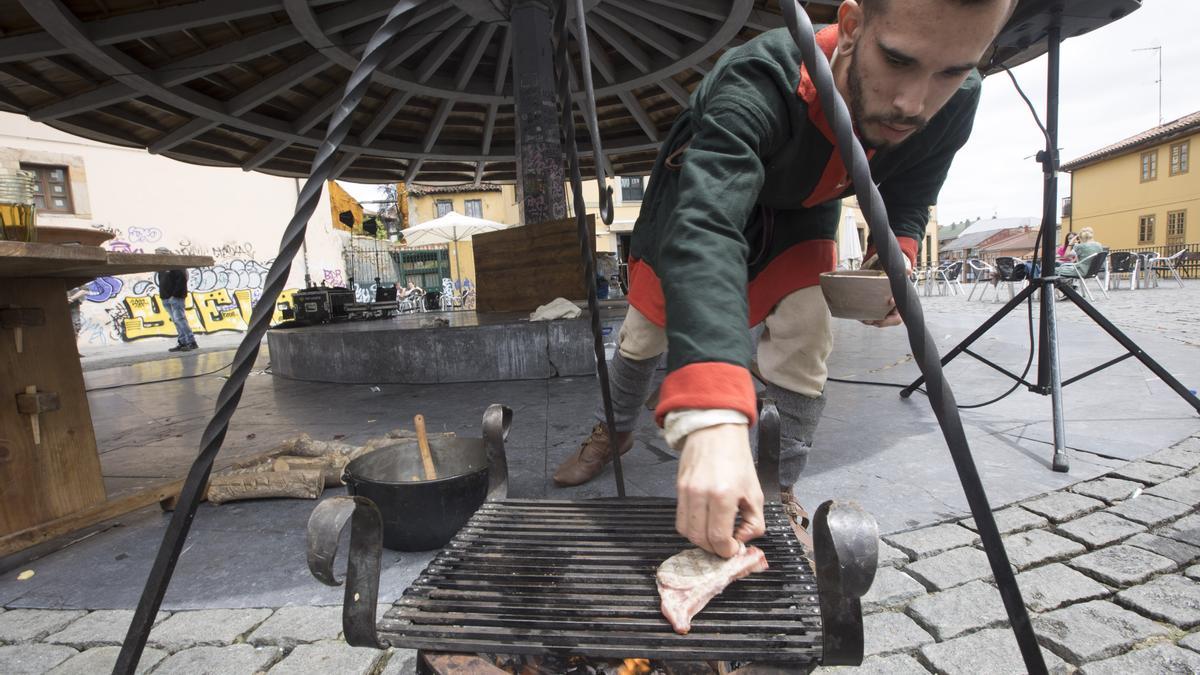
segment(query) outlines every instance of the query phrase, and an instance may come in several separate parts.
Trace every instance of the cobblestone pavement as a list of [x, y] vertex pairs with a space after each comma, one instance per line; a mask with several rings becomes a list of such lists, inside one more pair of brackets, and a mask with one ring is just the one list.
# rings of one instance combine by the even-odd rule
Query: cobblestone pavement
[[[1200, 673], [1200, 624], [1200, 434], [1101, 477], [1003, 508], [995, 514], [1051, 673]], [[864, 603], [867, 657], [859, 673], [1021, 673], [1024, 669], [972, 521], [967, 519], [884, 536], [880, 546], [880, 569]], [[413, 651], [352, 648], [341, 640], [339, 607], [292, 607], [273, 609], [223, 609], [162, 613], [153, 631], [139, 672], [236, 674], [245, 673], [414, 673]], [[0, 673], [86, 674], [110, 671], [132, 612], [128, 610], [70, 610], [0, 609]], [[841, 672], [848, 668], [820, 668], [817, 673]]]
[[[1051, 673], [1200, 673], [1200, 631], [1192, 633], [1200, 624], [1200, 448], [1200, 434], [1146, 458], [1067, 490], [1034, 497], [996, 512], [996, 518]], [[867, 659], [858, 673], [1024, 673], [1018, 649], [971, 519], [885, 536], [881, 543], [880, 570], [864, 602]], [[820, 668], [817, 673], [843, 672], [850, 668]]]

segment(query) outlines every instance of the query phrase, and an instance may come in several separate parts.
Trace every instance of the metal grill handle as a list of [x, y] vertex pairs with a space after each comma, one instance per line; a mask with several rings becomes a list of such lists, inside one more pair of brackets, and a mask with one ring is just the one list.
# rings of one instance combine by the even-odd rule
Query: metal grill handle
[[878, 545], [878, 527], [874, 518], [856, 503], [831, 501], [822, 503], [815, 514], [813, 525], [814, 549], [824, 639], [822, 664], [826, 666], [843, 665], [860, 665], [864, 657], [863, 624], [860, 598], [872, 585], [877, 567]]
[[318, 504], [311, 515], [307, 527], [308, 549], [308, 563], [310, 571], [321, 582], [331, 586], [342, 585], [333, 568], [339, 540], [347, 521], [351, 521], [351, 528], [343, 609], [343, 629], [346, 640], [351, 645], [383, 649], [391, 645], [379, 638], [375, 623], [382, 552], [382, 521], [380, 511], [370, 499], [353, 496], [340, 496], [327, 499]]

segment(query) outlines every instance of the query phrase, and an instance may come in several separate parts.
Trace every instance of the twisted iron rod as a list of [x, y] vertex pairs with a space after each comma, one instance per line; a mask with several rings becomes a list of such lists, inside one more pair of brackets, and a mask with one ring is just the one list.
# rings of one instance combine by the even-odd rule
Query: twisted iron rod
[[283, 234], [278, 254], [268, 272], [261, 297], [253, 310], [248, 328], [236, 352], [230, 376], [221, 389], [214, 413], [202, 436], [199, 453], [191, 467], [159, 549], [113, 671], [114, 675], [132, 675], [136, 669], [197, 509], [215, 459], [220, 449], [271, 320], [277, 299], [288, 278], [292, 261], [304, 241], [308, 221], [315, 210], [326, 181], [331, 177], [337, 151], [348, 135], [352, 124], [352, 114], [366, 93], [372, 76], [386, 55], [386, 48], [408, 21], [403, 15], [420, 4], [419, 0], [399, 0], [368, 42], [362, 57], [347, 82], [343, 99], [333, 111], [323, 142], [316, 151], [310, 175], [300, 192], [294, 214]]
[[899, 311], [904, 323], [915, 359], [926, 380], [929, 400], [947, 443], [979, 532], [1028, 672], [1036, 674], [1047, 673], [1046, 667], [968, 444], [951, 387], [944, 376], [936, 343], [926, 328], [921, 304], [916, 290], [909, 281], [904, 255], [890, 227], [885, 205], [873, 180], [866, 155], [854, 132], [853, 120], [845, 103], [836, 89], [830, 64], [817, 49], [814, 30], [809, 18], [795, 0], [784, 0], [781, 4], [786, 23], [824, 105], [837, 141], [837, 147], [859, 196], [859, 203], [869, 227]]

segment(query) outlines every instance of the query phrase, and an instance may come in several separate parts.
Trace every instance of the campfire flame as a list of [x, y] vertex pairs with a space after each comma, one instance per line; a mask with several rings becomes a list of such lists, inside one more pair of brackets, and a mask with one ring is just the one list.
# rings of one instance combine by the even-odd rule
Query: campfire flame
[[651, 672], [652, 668], [649, 659], [639, 658], [637, 659], [625, 659], [622, 665], [618, 670], [618, 675], [644, 675]]

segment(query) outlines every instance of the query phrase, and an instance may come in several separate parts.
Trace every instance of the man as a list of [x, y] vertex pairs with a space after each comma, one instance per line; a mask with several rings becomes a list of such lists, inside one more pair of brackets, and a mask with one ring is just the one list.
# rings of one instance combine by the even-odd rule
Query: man
[[176, 328], [178, 337], [176, 346], [167, 350], [171, 352], [177, 352], [190, 351], [198, 348], [194, 335], [188, 323], [185, 311], [185, 304], [188, 291], [188, 279], [186, 271], [179, 269], [158, 272], [156, 276], [161, 301]]
[[[677, 530], [698, 546], [727, 558], [763, 531], [763, 488], [756, 480], [747, 429], [756, 422], [756, 398], [750, 371], [753, 354], [749, 326], [763, 325], [755, 361], [769, 397], [777, 401], [782, 419], [781, 495], [799, 537], [808, 544], [806, 515], [791, 490], [804, 465], [825, 401], [826, 360], [832, 348], [830, 316], [818, 286], [819, 273], [835, 269], [839, 200], [855, 192], [839, 155], [825, 111], [789, 33], [779, 28], [727, 52], [699, 85], [659, 152], [635, 227], [631, 249], [629, 307], [610, 372], [618, 447], [623, 454], [632, 447], [632, 433], [662, 351], [670, 356], [655, 416], [671, 446], [682, 451], [678, 473]], [[832, 67], [837, 88], [849, 105], [888, 211], [890, 223], [911, 266], [950, 163], [969, 136], [982, 85], [975, 67], [1011, 13], [1015, 0], [844, 0], [836, 24], [820, 32], [817, 41]], [[608, 460], [608, 431], [602, 422], [553, 476], [560, 485], [577, 485], [596, 476]], [[895, 309], [876, 326], [899, 325]]]

